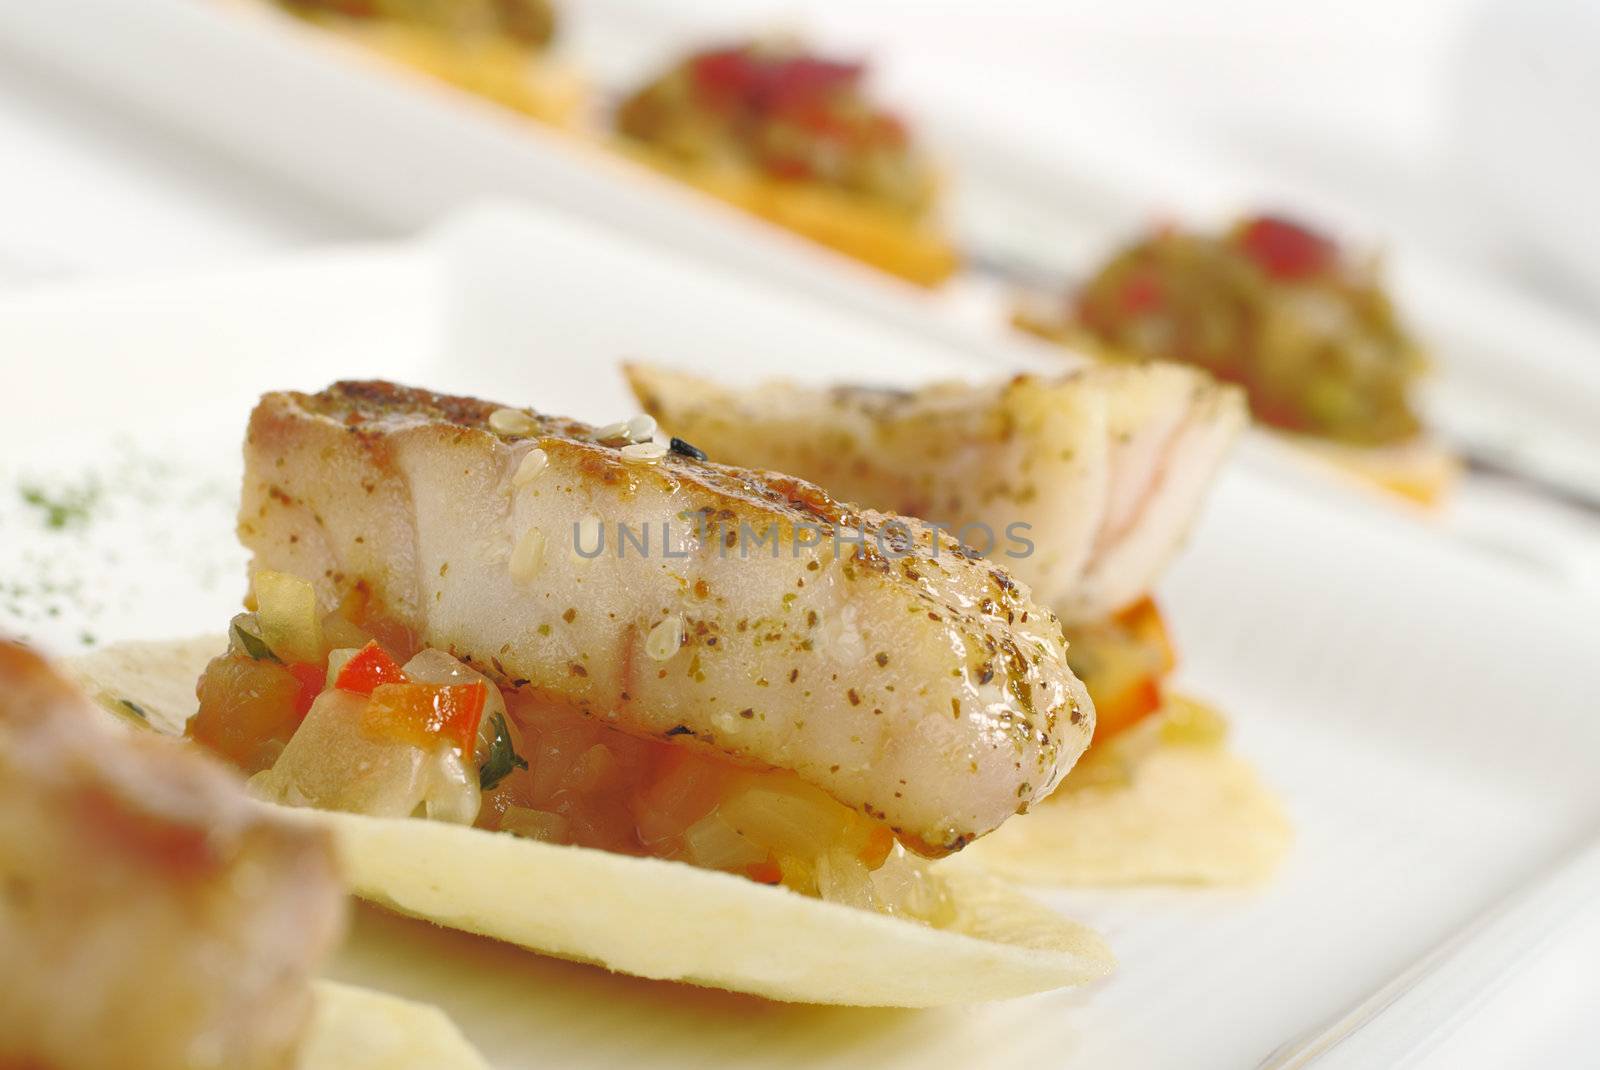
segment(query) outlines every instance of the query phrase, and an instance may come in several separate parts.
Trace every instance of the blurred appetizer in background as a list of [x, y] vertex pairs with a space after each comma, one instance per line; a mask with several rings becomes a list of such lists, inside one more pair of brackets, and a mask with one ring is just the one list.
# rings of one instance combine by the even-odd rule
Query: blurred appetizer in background
[[421, 71], [476, 94], [498, 102], [548, 124], [567, 127], [574, 122], [586, 94], [580, 77], [549, 53], [557, 28], [557, 16], [549, 0], [271, 0], [276, 6]]
[[1247, 766], [1224, 750], [1225, 724], [1208, 706], [1171, 694], [1165, 680], [1176, 664], [1171, 641], [1149, 591], [1182, 542], [1246, 416], [1240, 392], [1189, 368], [1155, 364], [1091, 366], [1059, 377], [1022, 376], [987, 384], [943, 383], [911, 392], [849, 386], [818, 389], [777, 382], [740, 390], [661, 368], [634, 364], [625, 370], [640, 405], [669, 431], [723, 461], [795, 472], [845, 500], [920, 518], [1009, 569], [1026, 592], [1064, 618], [1068, 663], [1088, 688], [1098, 715], [1093, 747], [1055, 795], [968, 852], [979, 860], [1032, 880], [1084, 883], [1250, 880], [1269, 874], [1287, 843], [1287, 822]]
[[868, 99], [864, 64], [823, 58], [787, 42], [760, 42], [710, 50], [691, 55], [627, 98], [617, 109], [614, 127], [631, 154], [702, 190], [825, 245], [917, 283], [932, 286], [955, 272], [959, 259], [937, 220], [939, 179], [933, 164], [918, 150], [904, 120]]
[[[165, 678], [201, 677], [186, 735], [242, 769], [262, 799], [327, 811], [355, 890], [404, 912], [619, 970], [805, 1001], [915, 1006], [1008, 996], [1095, 979], [1111, 965], [1099, 938], [982, 877], [932, 872], [926, 860], [954, 853], [1050, 792], [1089, 743], [1094, 709], [1065, 660], [1059, 623], [998, 568], [961, 552], [954, 540], [837, 503], [818, 487], [786, 476], [710, 464], [693, 448], [660, 440], [648, 416], [600, 428], [471, 399], [370, 382], [265, 396], [250, 420], [239, 532], [253, 556], [250, 600], [208, 662], [190, 652], [187, 673], [158, 651], [97, 653], [102, 693], [121, 695], [115, 664], [162, 656]], [[732, 915], [754, 919], [731, 941], [721, 929]], [[880, 534], [895, 542], [898, 557], [878, 551]]]
[[1457, 466], [1454, 458], [1427, 433], [1414, 406], [1414, 388], [1426, 369], [1425, 356], [1400, 320], [1383, 285], [1377, 261], [1354, 257], [1331, 239], [1297, 222], [1264, 214], [1243, 219], [1218, 236], [1166, 226], [1117, 253], [1059, 308], [1020, 310], [1016, 322], [1035, 333], [1081, 347], [1113, 360], [1165, 360], [1194, 365], [1246, 390], [1254, 418], [1344, 468], [1397, 493], [1430, 505], [1446, 495]]
[[[249, 799], [236, 775], [179, 741], [121, 727], [33, 652], [0, 640], [0, 964], [0, 1066], [148, 1070], [348, 1070], [386, 1065], [374, 1057], [402, 1042], [430, 1066], [471, 1070], [484, 1065], [439, 1011], [382, 995], [311, 980], [342, 932], [344, 899], [328, 834], [272, 814]], [[110, 705], [129, 724], [143, 726], [149, 714], [139, 702], [124, 698]]]

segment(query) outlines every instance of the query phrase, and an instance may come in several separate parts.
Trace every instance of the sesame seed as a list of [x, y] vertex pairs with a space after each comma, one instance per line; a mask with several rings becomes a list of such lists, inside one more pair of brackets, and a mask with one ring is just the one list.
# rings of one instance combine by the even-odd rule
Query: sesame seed
[[652, 627], [646, 639], [645, 647], [647, 655], [652, 659], [658, 661], [668, 661], [678, 650], [681, 645], [683, 636], [683, 622], [681, 616], [674, 614], [662, 620]]
[[509, 567], [513, 579], [520, 581], [531, 580], [540, 570], [544, 561], [546, 542], [544, 534], [537, 528], [530, 528], [518, 540], [514, 547], [510, 558]]
[[529, 434], [537, 428], [532, 417], [520, 410], [505, 408], [500, 408], [491, 413], [488, 419], [488, 423], [491, 429], [502, 434]]
[[629, 421], [619, 421], [599, 428], [595, 433], [595, 441], [604, 442], [629, 438]]
[[657, 422], [654, 417], [647, 414], [640, 414], [627, 421], [626, 428], [629, 437], [632, 441], [641, 443], [649, 440], [655, 435], [657, 428]]
[[519, 464], [512, 478], [513, 486], [519, 487], [527, 484], [540, 474], [548, 465], [548, 454], [541, 448], [534, 448], [525, 455]]
[[653, 441], [647, 441], [631, 444], [623, 447], [620, 452], [624, 460], [647, 463], [653, 463], [658, 461], [666, 455], [668, 448], [665, 444]]

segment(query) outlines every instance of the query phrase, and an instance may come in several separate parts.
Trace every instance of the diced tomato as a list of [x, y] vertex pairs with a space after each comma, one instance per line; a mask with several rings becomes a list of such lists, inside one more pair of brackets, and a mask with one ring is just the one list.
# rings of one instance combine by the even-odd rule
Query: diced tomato
[[1086, 667], [1081, 676], [1096, 707], [1095, 743], [1106, 740], [1125, 730], [1160, 708], [1164, 701], [1163, 681], [1176, 665], [1176, 657], [1163, 618], [1153, 600], [1144, 598], [1116, 614], [1110, 621], [1087, 630], [1081, 637], [1073, 637], [1068, 660], [1074, 657], [1074, 647], [1081, 647], [1077, 657]]
[[1125, 313], [1135, 316], [1160, 310], [1164, 302], [1163, 290], [1160, 281], [1154, 274], [1142, 271], [1129, 277], [1124, 284], [1120, 292], [1120, 306]]
[[404, 671], [376, 640], [371, 640], [342, 667], [335, 681], [335, 686], [341, 690], [370, 695], [376, 687], [385, 684], [403, 683], [407, 681]]
[[304, 689], [301, 680], [285, 665], [265, 660], [257, 661], [241, 655], [227, 655], [210, 661], [197, 686], [199, 708], [186, 725], [184, 734], [250, 774], [270, 766], [278, 748], [287, 742], [300, 723], [304, 712], [296, 712]]
[[1107, 739], [1128, 728], [1159, 708], [1163, 702], [1160, 678], [1153, 676], [1144, 676], [1130, 682], [1112, 693], [1094, 696], [1096, 715], [1095, 741]]
[[1163, 617], [1153, 599], [1146, 597], [1116, 614], [1116, 622], [1143, 643], [1160, 652], [1160, 663], [1159, 672], [1163, 675], [1172, 671], [1177, 665], [1176, 653]]
[[781, 107], [813, 99], [821, 95], [853, 87], [859, 82], [864, 72], [864, 65], [856, 62], [843, 62], [808, 56], [796, 56], [771, 64], [768, 73], [769, 84], [774, 106]]
[[1245, 222], [1238, 232], [1237, 241], [1240, 248], [1272, 278], [1287, 281], [1306, 279], [1322, 273], [1334, 265], [1338, 249], [1331, 240], [1299, 224], [1274, 216], [1260, 216]]
[[776, 861], [769, 859], [764, 861], [750, 864], [745, 867], [746, 876], [759, 883], [776, 885], [782, 882], [782, 868]]
[[784, 113], [803, 107], [832, 92], [851, 88], [860, 80], [864, 70], [863, 64], [803, 56], [765, 56], [747, 47], [704, 52], [690, 61], [690, 74], [703, 99], [714, 105], [732, 106], [768, 114]]
[[475, 747], [478, 729], [487, 698], [487, 686], [482, 680], [462, 685], [434, 685], [410, 683], [386, 683], [375, 687], [362, 716], [362, 731], [370, 737], [399, 740], [429, 749], [440, 740], [448, 742], [462, 755], [470, 754]]
[[317, 698], [324, 689], [326, 671], [324, 667], [304, 662], [294, 662], [286, 666], [299, 685], [295, 700], [294, 709], [297, 718], [303, 719]]
[[707, 96], [717, 100], [732, 102], [744, 95], [757, 81], [757, 71], [745, 49], [737, 48], [704, 53], [692, 59], [690, 70], [697, 87]]

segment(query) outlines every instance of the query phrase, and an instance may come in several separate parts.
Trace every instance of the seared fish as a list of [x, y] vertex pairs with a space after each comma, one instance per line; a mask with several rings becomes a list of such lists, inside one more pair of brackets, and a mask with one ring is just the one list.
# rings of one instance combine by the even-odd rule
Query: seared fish
[[1099, 620], [1143, 597], [1181, 543], [1217, 469], [1247, 419], [1241, 392], [1178, 365], [1096, 366], [1049, 378], [1025, 375], [990, 384], [943, 383], [912, 392], [846, 386], [816, 389], [778, 381], [742, 390], [663, 368], [632, 364], [626, 373], [642, 407], [668, 430], [721, 461], [785, 471], [817, 483], [842, 500], [929, 520], [989, 558], [1003, 562], [1037, 599], [1073, 624]]
[[427, 646], [445, 649], [506, 686], [560, 709], [602, 719], [622, 731], [708, 747], [748, 764], [792, 770], [845, 804], [886, 822], [908, 846], [927, 854], [948, 853], [1049, 793], [1087, 745], [1093, 722], [1091, 701], [1066, 664], [1060, 623], [1000, 569], [912, 521], [840, 505], [812, 483], [713, 463], [645, 439], [649, 425], [603, 428], [379, 382], [351, 382], [314, 395], [280, 393], [264, 396], [249, 424], [240, 532], [256, 567], [311, 579], [324, 611], [356, 598]]
[[240, 781], [183, 743], [148, 733], [119, 736], [90, 702], [26, 648], [0, 641], [0, 1066], [84, 1070], [289, 1070], [311, 1010], [310, 975], [342, 930], [342, 898], [330, 845], [321, 833], [276, 821], [248, 800]]

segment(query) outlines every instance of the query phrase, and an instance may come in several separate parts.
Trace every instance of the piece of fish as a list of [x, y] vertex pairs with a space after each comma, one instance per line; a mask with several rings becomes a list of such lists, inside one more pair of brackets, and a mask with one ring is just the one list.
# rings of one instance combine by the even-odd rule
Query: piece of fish
[[1189, 368], [1154, 364], [1092, 366], [1054, 377], [1025, 375], [987, 384], [942, 383], [911, 392], [847, 386], [817, 389], [779, 381], [741, 389], [655, 366], [629, 365], [626, 375], [643, 408], [666, 429], [721, 461], [786, 471], [819, 484], [841, 500], [922, 518], [953, 532], [967, 545], [1004, 564], [1046, 605], [1072, 624], [1099, 620], [1144, 596], [1182, 542], [1226, 453], [1247, 420], [1242, 394]]
[[908, 846], [931, 855], [954, 850], [1049, 793], [1087, 745], [1094, 718], [1088, 695], [1066, 665], [1059, 621], [1028, 598], [1003, 569], [964, 554], [954, 541], [894, 517], [842, 507], [816, 486], [784, 476], [714, 464], [649, 443], [622, 444], [629, 433], [376, 382], [342, 383], [318, 394], [266, 395], [249, 421], [240, 531], [255, 566], [313, 580], [324, 610], [355, 596], [410, 630], [419, 643], [448, 650], [498, 681], [562, 709], [601, 718], [623, 731], [709, 747], [744, 762], [791, 770], [842, 802], [887, 822]]
[[343, 900], [326, 835], [274, 819], [249, 800], [237, 778], [182, 742], [150, 733], [119, 733], [91, 702], [25, 647], [0, 641], [0, 1066], [79, 1070], [288, 1070], [312, 1012], [311, 974], [342, 931]]

